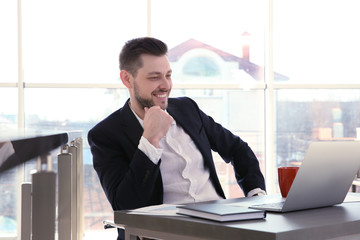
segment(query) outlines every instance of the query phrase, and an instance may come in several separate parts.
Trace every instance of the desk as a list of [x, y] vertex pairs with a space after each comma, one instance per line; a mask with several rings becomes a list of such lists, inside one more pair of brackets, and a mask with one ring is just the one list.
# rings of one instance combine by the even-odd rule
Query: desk
[[[212, 239], [258, 239], [277, 240], [306, 239], [304, 240], [329, 239], [333, 240], [342, 239], [360, 239], [360, 202], [351, 202], [329, 207], [286, 213], [268, 213], [265, 220], [240, 221], [227, 223], [221, 223], [182, 216], [158, 216], [131, 214], [127, 214], [126, 211], [115, 211], [114, 216], [115, 224], [121, 224], [125, 226], [125, 232], [126, 240], [134, 240], [136, 235], [162, 239], [181, 240], [185, 239], [189, 240]], [[230, 203], [240, 200], [230, 199], [220, 201], [224, 203]], [[355, 196], [360, 196], [357, 192]]]

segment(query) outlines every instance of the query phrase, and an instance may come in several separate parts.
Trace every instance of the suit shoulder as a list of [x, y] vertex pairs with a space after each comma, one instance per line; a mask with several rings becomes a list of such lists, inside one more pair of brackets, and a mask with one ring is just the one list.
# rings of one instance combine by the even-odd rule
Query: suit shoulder
[[169, 103], [175, 105], [183, 106], [185, 104], [193, 105], [197, 107], [198, 109], [198, 106], [196, 102], [192, 99], [188, 97], [178, 97], [176, 98], [169, 98]]
[[120, 115], [121, 109], [118, 110], [112, 113], [98, 123], [91, 129], [90, 128], [89, 134], [100, 131], [105, 131], [108, 129], [112, 129], [117, 126], [120, 120]]

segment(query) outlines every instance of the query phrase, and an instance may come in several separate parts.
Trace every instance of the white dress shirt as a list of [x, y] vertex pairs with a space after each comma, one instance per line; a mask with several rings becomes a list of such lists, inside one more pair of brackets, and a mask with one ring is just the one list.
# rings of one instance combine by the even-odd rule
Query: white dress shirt
[[210, 180], [210, 174], [208, 170], [204, 168], [204, 162], [201, 154], [188, 134], [186, 134], [182, 128], [176, 124], [175, 119], [171, 124], [170, 128], [165, 137], [160, 140], [158, 149], [156, 148], [144, 137], [140, 138], [139, 149], [143, 151], [156, 165], [161, 157], [162, 161], [160, 167], [164, 191], [164, 198], [162, 202], [172, 204], [182, 204], [187, 203], [221, 199]]

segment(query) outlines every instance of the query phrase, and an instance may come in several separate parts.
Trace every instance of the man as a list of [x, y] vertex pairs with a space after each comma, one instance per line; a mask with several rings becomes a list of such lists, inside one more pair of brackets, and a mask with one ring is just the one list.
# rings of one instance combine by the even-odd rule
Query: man
[[217, 176], [211, 150], [218, 152], [225, 161], [233, 165], [238, 183], [247, 196], [265, 194], [265, 184], [256, 156], [247, 144], [201, 111], [195, 102], [189, 98], [169, 98], [172, 87], [171, 69], [167, 56], [167, 48], [166, 44], [157, 39], [147, 37], [130, 40], [126, 43], [120, 54], [120, 78], [129, 91], [130, 98], [121, 109], [117, 110], [89, 131], [88, 138], [92, 153], [94, 166], [106, 195], [114, 210], [132, 209], [152, 205], [165, 203], [176, 204], [221, 199], [225, 197]]

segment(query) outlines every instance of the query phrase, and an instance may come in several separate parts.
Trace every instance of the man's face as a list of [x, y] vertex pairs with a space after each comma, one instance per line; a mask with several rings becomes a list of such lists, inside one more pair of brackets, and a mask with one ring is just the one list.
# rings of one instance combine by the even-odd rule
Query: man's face
[[172, 82], [171, 75], [172, 71], [168, 60], [166, 56], [162, 56], [142, 55], [143, 67], [139, 68], [136, 76], [133, 80], [133, 88], [132, 93], [135, 99], [137, 107], [144, 109], [144, 107], [159, 106], [163, 109], [166, 109], [168, 104], [168, 98], [172, 88]]

